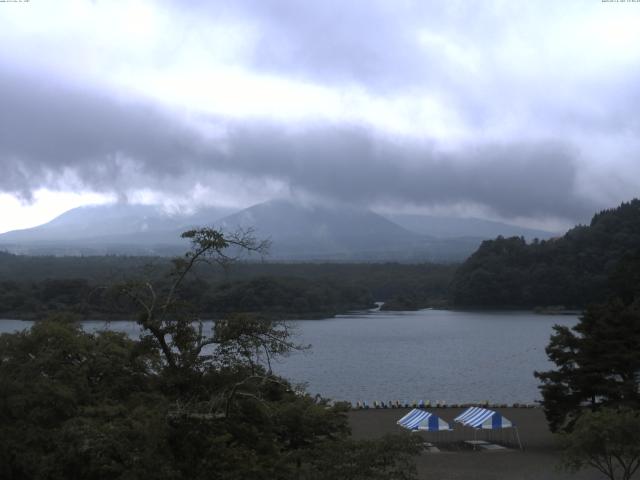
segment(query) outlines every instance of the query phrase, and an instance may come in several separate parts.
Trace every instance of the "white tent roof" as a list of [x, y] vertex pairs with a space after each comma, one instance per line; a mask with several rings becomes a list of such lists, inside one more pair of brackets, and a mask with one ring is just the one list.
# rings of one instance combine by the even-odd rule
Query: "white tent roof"
[[405, 428], [412, 430], [439, 431], [447, 431], [452, 429], [449, 424], [434, 414], [425, 410], [413, 409], [396, 423]]
[[504, 417], [498, 412], [480, 407], [470, 407], [453, 420], [466, 426], [483, 429], [490, 429], [509, 428], [514, 426], [511, 421], [510, 421]]

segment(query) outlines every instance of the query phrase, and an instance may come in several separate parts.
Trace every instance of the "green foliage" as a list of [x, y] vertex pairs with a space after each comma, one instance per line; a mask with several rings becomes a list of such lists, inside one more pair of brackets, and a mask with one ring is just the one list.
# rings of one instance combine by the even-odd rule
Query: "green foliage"
[[[263, 315], [298, 317], [324, 317], [351, 310], [372, 308], [373, 300], [369, 291], [364, 288], [329, 280], [310, 281], [305, 279], [282, 277], [260, 277], [248, 281], [220, 282], [212, 285], [201, 279], [186, 281], [180, 293], [180, 299], [205, 316], [212, 318], [235, 312], [259, 312]], [[112, 291], [93, 286], [83, 279], [60, 279], [24, 284], [6, 281], [0, 283], [0, 315], [13, 318], [37, 318], [58, 312], [73, 312], [84, 318], [130, 318], [136, 310], [134, 304], [114, 298]], [[162, 279], [153, 283], [163, 284]]]
[[[411, 299], [411, 308], [423, 308], [429, 306], [441, 306], [446, 302], [449, 286], [457, 265], [380, 263], [365, 264], [331, 263], [281, 263], [235, 262], [232, 269], [211, 269], [205, 263], [192, 266], [194, 275], [184, 282], [181, 297], [208, 318], [229, 312], [251, 312], [299, 318], [313, 318], [324, 317], [350, 310], [370, 308], [373, 300], [397, 303], [397, 299], [406, 297]], [[39, 257], [19, 256], [0, 252], [0, 314], [6, 318], [32, 319], [44, 317], [51, 313], [73, 311], [84, 318], [101, 319], [115, 319], [130, 318], [134, 310], [131, 305], [115, 300], [112, 292], [98, 287], [105, 284], [136, 280], [141, 281], [151, 280], [156, 284], [162, 283], [176, 266], [176, 262], [160, 257], [95, 256], [87, 257]], [[179, 258], [177, 263], [184, 263], [186, 258]]]
[[501, 238], [483, 242], [479, 248], [457, 271], [451, 287], [451, 299], [454, 304], [460, 306], [493, 307], [526, 307], [558, 305], [576, 308], [583, 307], [592, 302], [604, 301], [608, 296], [607, 279], [624, 256], [640, 249], [640, 200], [635, 199], [614, 209], [602, 211], [594, 216], [589, 226], [578, 226], [568, 231], [563, 237], [546, 241], [537, 241], [527, 244], [523, 238]]
[[165, 399], [156, 393], [157, 354], [119, 334], [106, 332], [94, 335], [86, 334], [74, 324], [57, 320], [36, 323], [29, 332], [0, 336], [0, 426], [2, 478], [83, 478], [88, 471], [95, 471], [93, 478], [118, 478], [118, 473], [148, 470], [156, 462], [157, 433], [164, 428], [163, 413], [168, 408]]
[[284, 356], [293, 350], [303, 350], [311, 347], [294, 344], [290, 338], [290, 326], [285, 322], [271, 320], [267, 318], [250, 315], [234, 314], [215, 322], [212, 341], [217, 347], [213, 355], [209, 357], [200, 354], [201, 359], [212, 358], [221, 365], [227, 367], [240, 364], [254, 375], [265, 365], [268, 374], [272, 374], [272, 359], [278, 356]]
[[586, 411], [579, 416], [572, 432], [564, 436], [564, 445], [563, 466], [570, 471], [575, 472], [589, 466], [595, 468], [611, 480], [629, 480], [640, 466], [640, 412], [636, 410], [604, 408], [596, 412]]
[[281, 314], [308, 316], [326, 316], [350, 310], [371, 308], [374, 302], [370, 294], [365, 288], [342, 284], [330, 280], [320, 281], [312, 281], [296, 278], [279, 278], [259, 277], [252, 280], [220, 284], [202, 303], [202, 311], [207, 312], [225, 313], [230, 312], [259, 312], [263, 314]]
[[[268, 333], [264, 326], [252, 323], [226, 331], [219, 339], [221, 348], [226, 353], [224, 362], [211, 361], [199, 374], [192, 372], [188, 388], [177, 388], [173, 374], [162, 359], [159, 349], [111, 332], [87, 334], [74, 323], [58, 320], [38, 322], [30, 331], [0, 337], [0, 477], [8, 479], [226, 479], [317, 478], [316, 468], [331, 464], [331, 478], [412, 478], [411, 448], [401, 441], [355, 442], [350, 440], [344, 405], [333, 406], [296, 391], [284, 380], [270, 375], [254, 363], [250, 369], [240, 353], [234, 360], [232, 343], [243, 343], [243, 337]], [[371, 472], [371, 476], [350, 477], [349, 471]], [[323, 455], [340, 457], [328, 460]]]
[[190, 288], [186, 279], [200, 259], [220, 264], [228, 260], [222, 250], [230, 246], [253, 248], [250, 237], [217, 238], [213, 231], [205, 230], [188, 233], [194, 242], [191, 252], [174, 262], [174, 268], [163, 281], [128, 281], [115, 288], [139, 308], [138, 322], [144, 331], [139, 341], [112, 332], [86, 333], [68, 317], [35, 323], [30, 331], [0, 335], [0, 478], [12, 480], [103, 479], [218, 479], [391, 478], [414, 479], [414, 467], [411, 461], [417, 447], [405, 438], [388, 438], [381, 441], [355, 442], [350, 439], [345, 404], [332, 405], [292, 387], [287, 381], [272, 374], [269, 361], [298, 347], [290, 341], [286, 324], [264, 317], [242, 314], [231, 315], [217, 322], [212, 333], [204, 331], [196, 310], [184, 298], [183, 287]]
[[356, 480], [406, 480], [414, 477], [416, 473], [414, 458], [421, 450], [421, 438], [409, 434], [387, 436], [378, 441], [357, 441], [351, 440], [341, 443], [326, 443], [316, 450], [307, 460], [302, 477], [307, 480], [329, 480], [333, 479]]
[[[181, 300], [188, 303], [204, 317], [213, 318], [230, 313], [241, 312], [292, 318], [321, 318], [348, 311], [372, 308], [374, 300], [389, 301], [389, 308], [415, 309], [445, 304], [448, 286], [453, 274], [454, 266], [381, 264], [377, 265], [314, 265], [236, 264], [225, 281], [196, 267], [197, 278], [187, 278], [183, 284], [180, 295]], [[41, 318], [55, 312], [74, 312], [83, 318], [100, 319], [116, 319], [131, 318], [137, 307], [114, 297], [112, 290], [101, 288], [94, 278], [53, 278], [38, 281], [0, 281], [0, 315], [10, 318]], [[152, 270], [147, 278], [142, 270], [128, 280], [142, 281], [150, 277], [155, 285], [167, 284], [165, 270]], [[65, 274], [61, 271], [55, 275]]]
[[640, 285], [637, 270], [628, 265], [639, 265], [639, 256], [625, 258], [612, 276], [612, 287], [614, 294], [606, 303], [589, 305], [576, 327], [556, 326], [546, 351], [550, 359], [559, 368], [550, 371], [534, 373], [543, 382], [540, 388], [543, 396], [543, 405], [552, 430], [571, 429], [574, 421], [586, 405], [593, 409], [605, 406], [623, 406], [640, 409], [640, 298], [637, 294]]

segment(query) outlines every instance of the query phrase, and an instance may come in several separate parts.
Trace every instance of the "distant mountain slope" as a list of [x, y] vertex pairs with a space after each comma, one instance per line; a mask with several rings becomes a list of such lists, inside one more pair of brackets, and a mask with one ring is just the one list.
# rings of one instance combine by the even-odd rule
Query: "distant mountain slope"
[[285, 200], [271, 200], [232, 214], [227, 210], [212, 208], [202, 209], [192, 214], [168, 214], [159, 207], [139, 205], [107, 205], [76, 208], [41, 226], [0, 234], [0, 250], [24, 254], [82, 255], [124, 254], [131, 255], [176, 255], [187, 249], [187, 242], [179, 238], [182, 232], [195, 226], [213, 226], [228, 231], [252, 227], [257, 238], [269, 238], [273, 244], [268, 259], [278, 261], [349, 261], [450, 262], [463, 260], [477, 248], [482, 237], [440, 238], [411, 231], [371, 211], [349, 207], [305, 206]]
[[179, 237], [180, 232], [196, 225], [211, 225], [224, 216], [230, 214], [230, 209], [216, 208], [204, 208], [192, 214], [169, 214], [157, 206], [122, 204], [79, 207], [66, 212], [45, 224], [32, 228], [8, 232], [0, 235], [0, 248], [19, 253], [37, 254], [42, 253], [65, 254], [93, 254], [116, 253], [141, 254], [161, 254], [169, 250], [184, 249], [185, 244]]
[[479, 249], [459, 268], [452, 283], [452, 302], [458, 306], [515, 307], [528, 307], [558, 305], [569, 307], [582, 307], [589, 303], [601, 301], [607, 294], [607, 278], [617, 267], [624, 257], [640, 251], [640, 200], [635, 199], [614, 209], [602, 211], [594, 216], [589, 226], [578, 226], [570, 230], [561, 238], [527, 244], [519, 238], [501, 238], [483, 242]]
[[309, 254], [321, 256], [327, 254], [348, 255], [361, 251], [389, 250], [395, 247], [406, 247], [422, 241], [421, 237], [370, 211], [344, 208], [333, 208], [317, 206], [300, 206], [286, 200], [277, 200], [259, 204], [222, 219], [219, 224], [222, 228], [233, 230], [239, 227], [244, 228], [250, 227], [254, 228], [256, 236], [263, 238], [270, 238], [273, 244], [273, 254], [295, 256], [299, 254]]
[[366, 210], [345, 207], [307, 206], [298, 205], [286, 200], [275, 200], [253, 206], [223, 219], [218, 225], [225, 229], [254, 227], [257, 237], [270, 239], [272, 243], [269, 259], [284, 260], [407, 261], [458, 261], [466, 257], [479, 243], [480, 239], [459, 239], [444, 241], [412, 232], [377, 214]]
[[526, 228], [504, 223], [476, 218], [466, 218], [444, 217], [414, 214], [384, 214], [385, 217], [408, 230], [421, 234], [428, 235], [439, 238], [474, 237], [489, 239], [495, 238], [501, 235], [505, 237], [522, 236], [529, 241], [535, 238], [547, 239], [557, 235], [551, 232]]

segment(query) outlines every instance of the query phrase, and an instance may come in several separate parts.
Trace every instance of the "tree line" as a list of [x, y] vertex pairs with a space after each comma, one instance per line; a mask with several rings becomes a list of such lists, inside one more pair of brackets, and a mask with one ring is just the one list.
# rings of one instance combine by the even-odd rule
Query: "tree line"
[[[329, 280], [310, 280], [287, 277], [260, 277], [248, 280], [211, 283], [201, 279], [192, 279], [185, 281], [180, 293], [181, 300], [189, 303], [207, 318], [216, 318], [231, 312], [259, 312], [266, 315], [307, 318], [326, 317], [342, 312], [372, 308], [374, 303], [371, 293], [365, 288]], [[88, 279], [49, 279], [36, 282], [0, 281], [0, 316], [6, 318], [35, 319], [58, 312], [71, 312], [81, 318], [104, 319], [129, 319], [135, 313], [135, 305], [116, 296], [110, 287], [90, 283]]]
[[589, 226], [577, 226], [559, 238], [528, 243], [520, 237], [502, 238], [483, 242], [477, 251], [459, 267], [451, 283], [450, 300], [453, 305], [463, 307], [531, 308], [549, 306], [563, 306], [567, 308], [582, 308], [593, 302], [602, 302], [611, 292], [607, 279], [625, 255], [640, 249], [640, 200], [634, 199], [613, 209], [605, 210], [595, 215]]
[[[203, 314], [211, 317], [231, 311], [260, 311], [264, 313], [305, 318], [325, 317], [351, 310], [371, 308], [374, 301], [389, 302], [389, 307], [396, 309], [414, 309], [443, 304], [447, 297], [449, 284], [453, 276], [456, 265], [382, 263], [374, 264], [292, 263], [288, 264], [236, 262], [231, 269], [212, 269], [199, 265], [194, 266], [193, 275], [183, 285], [182, 296], [197, 307]], [[84, 318], [125, 318], [131, 314], [131, 306], [115, 300], [105, 286], [134, 278], [152, 278], [159, 281], [168, 275], [172, 267], [169, 259], [158, 257], [37, 257], [19, 256], [0, 252], [0, 316], [7, 318], [38, 318], [49, 313], [71, 311]]]

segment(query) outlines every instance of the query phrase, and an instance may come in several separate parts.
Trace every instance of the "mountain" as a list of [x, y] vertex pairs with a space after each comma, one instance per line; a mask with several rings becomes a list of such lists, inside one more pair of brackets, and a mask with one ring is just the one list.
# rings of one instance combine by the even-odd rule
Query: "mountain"
[[388, 251], [390, 247], [405, 247], [421, 240], [419, 236], [370, 211], [345, 208], [336, 208], [316, 206], [301, 206], [285, 200], [275, 200], [256, 205], [224, 218], [218, 223], [221, 228], [229, 230], [240, 228], [253, 228], [257, 237], [270, 239], [272, 243], [271, 255], [278, 257], [315, 257], [319, 259], [328, 255], [333, 257], [350, 256], [362, 252]]
[[540, 239], [546, 239], [556, 236], [558, 234], [542, 230], [531, 229], [505, 223], [475, 218], [442, 217], [416, 214], [384, 214], [385, 217], [408, 230], [418, 233], [440, 238], [471, 237], [477, 237], [485, 239], [491, 239], [501, 236], [505, 237], [522, 236], [527, 240]]
[[126, 254], [131, 255], [175, 255], [187, 249], [187, 243], [180, 238], [180, 233], [191, 227], [209, 225], [229, 231], [239, 228], [253, 228], [257, 238], [270, 240], [272, 245], [268, 259], [292, 261], [388, 261], [411, 262], [436, 261], [461, 261], [476, 249], [482, 239], [478, 237], [443, 239], [411, 231], [376, 213], [356, 208], [297, 204], [287, 200], [271, 200], [232, 214], [229, 210], [210, 208], [202, 209], [188, 215], [181, 213], [170, 214], [156, 206], [120, 204], [82, 207], [71, 210], [43, 225], [29, 229], [13, 231], [0, 235], [0, 249], [15, 253], [30, 254], [80, 255]]
[[[174, 255], [183, 252], [189, 244], [179, 237], [183, 231], [196, 226], [212, 226], [230, 231], [240, 228], [254, 228], [256, 238], [272, 240], [268, 260], [303, 261], [350, 261], [449, 262], [465, 260], [484, 240], [498, 231], [504, 234], [530, 235], [534, 232], [503, 224], [475, 219], [460, 219], [399, 215], [388, 218], [367, 210], [342, 206], [303, 205], [287, 200], [271, 200], [234, 213], [224, 208], [203, 208], [192, 213], [168, 213], [159, 206], [119, 204], [79, 207], [66, 212], [48, 223], [34, 228], [13, 231], [0, 235], [0, 249], [24, 254], [85, 255], [120, 254], [137, 255]], [[536, 232], [536, 236], [544, 238], [550, 235], [546, 232]]]
[[528, 243], [519, 238], [500, 238], [483, 242], [479, 249], [465, 261], [457, 271], [451, 286], [451, 294], [454, 305], [462, 307], [478, 306], [487, 307], [509, 307], [524, 308], [554, 306], [581, 308], [590, 303], [603, 301], [608, 293], [608, 279], [632, 257], [640, 253], [640, 200], [635, 199], [616, 208], [598, 212], [587, 226], [576, 226], [561, 237], [544, 241]]
[[210, 225], [222, 217], [230, 213], [231, 209], [208, 207], [189, 214], [181, 213], [168, 213], [158, 206], [121, 204], [104, 205], [79, 207], [66, 212], [47, 223], [33, 228], [12, 231], [0, 235], [0, 248], [15, 253], [38, 254], [83, 255], [115, 253], [155, 255], [185, 250], [186, 244], [179, 236], [182, 231], [197, 225]]
[[446, 241], [410, 231], [380, 215], [366, 210], [346, 207], [310, 206], [295, 204], [286, 200], [272, 200], [246, 209], [222, 219], [218, 226], [229, 230], [252, 227], [257, 237], [270, 239], [272, 244], [269, 258], [276, 260], [298, 260], [379, 261], [459, 261], [471, 253], [479, 243], [481, 239], [450, 239]]

